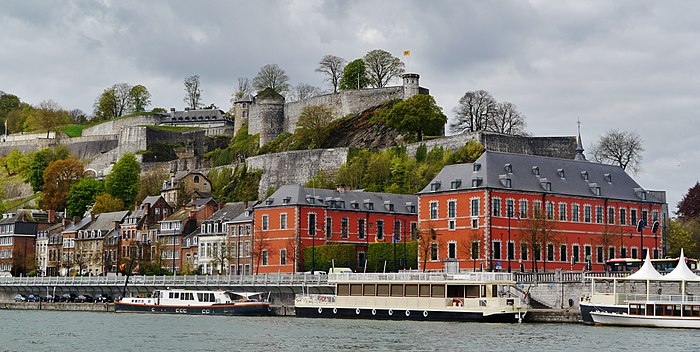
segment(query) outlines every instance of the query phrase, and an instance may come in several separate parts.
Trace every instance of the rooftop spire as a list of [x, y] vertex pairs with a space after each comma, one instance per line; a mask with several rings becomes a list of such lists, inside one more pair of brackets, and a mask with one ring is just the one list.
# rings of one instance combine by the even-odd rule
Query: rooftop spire
[[581, 125], [580, 119], [577, 120], [578, 130], [577, 145], [576, 150], [576, 154], [574, 158], [574, 160], [578, 160], [585, 161], [586, 159], [585, 155], [583, 154], [584, 150], [581, 139], [580, 127]]

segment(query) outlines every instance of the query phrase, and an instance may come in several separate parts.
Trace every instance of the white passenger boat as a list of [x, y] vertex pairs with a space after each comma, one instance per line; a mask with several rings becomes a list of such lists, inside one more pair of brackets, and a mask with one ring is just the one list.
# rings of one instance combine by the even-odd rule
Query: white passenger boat
[[115, 312], [153, 313], [165, 313], [199, 315], [239, 315], [252, 316], [267, 315], [270, 309], [270, 304], [268, 300], [263, 300], [261, 293], [238, 293], [226, 291], [192, 290], [179, 289], [155, 290], [150, 297], [126, 297], [115, 303]]
[[[612, 325], [658, 327], [691, 328], [700, 328], [700, 298], [688, 292], [688, 283], [700, 284], [700, 277], [696, 275], [687, 267], [682, 251], [680, 259], [676, 268], [669, 274], [662, 276], [652, 268], [644, 269], [644, 265], [637, 273], [641, 274], [637, 276], [632, 275], [622, 280], [626, 281], [644, 279], [646, 292], [633, 295], [627, 293], [619, 294], [615, 292], [617, 285], [613, 284], [613, 292], [609, 297], [608, 304], [595, 304], [594, 299], [600, 302], [602, 297], [591, 296], [587, 302], [581, 301], [582, 317], [585, 308], [591, 321], [598, 325]], [[662, 287], [667, 290], [677, 288], [678, 292], [670, 294], [662, 294]], [[652, 294], [650, 286], [654, 282], [658, 287], [658, 291]], [[651, 266], [648, 256], [645, 264]]]
[[408, 273], [372, 274], [330, 274], [328, 280], [335, 288], [335, 295], [301, 294], [297, 295], [295, 301], [296, 316], [305, 317], [344, 318], [395, 320], [507, 322], [521, 322], [527, 311], [521, 300], [509, 291], [515, 282], [511, 273], [462, 273], [458, 274], [436, 273]]

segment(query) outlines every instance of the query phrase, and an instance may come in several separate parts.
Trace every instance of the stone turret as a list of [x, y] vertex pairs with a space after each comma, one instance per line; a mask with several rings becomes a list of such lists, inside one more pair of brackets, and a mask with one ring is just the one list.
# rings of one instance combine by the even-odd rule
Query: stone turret
[[[285, 113], [284, 115], [285, 98], [281, 95], [273, 90], [268, 88], [258, 93], [255, 99], [255, 103], [257, 111], [257, 119], [258, 131], [260, 138], [259, 142], [261, 146], [274, 139], [284, 131]], [[248, 132], [252, 134], [253, 132]]]
[[250, 113], [250, 109], [253, 103], [254, 103], [254, 99], [251, 94], [245, 94], [244, 96], [234, 102], [231, 112], [234, 117], [234, 136], [243, 125], [243, 124], [248, 123]]
[[404, 92], [403, 99], [406, 100], [411, 97], [420, 93], [419, 78], [419, 74], [413, 73], [406, 73], [402, 75], [403, 81], [403, 86]]

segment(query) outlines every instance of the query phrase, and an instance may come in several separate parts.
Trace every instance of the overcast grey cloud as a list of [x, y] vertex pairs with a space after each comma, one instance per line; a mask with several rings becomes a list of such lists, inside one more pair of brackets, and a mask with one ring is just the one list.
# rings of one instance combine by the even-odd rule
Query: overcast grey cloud
[[17, 95], [32, 105], [51, 98], [66, 108], [79, 108], [90, 113], [95, 98], [107, 87], [120, 82], [145, 85], [153, 93], [153, 106], [183, 108], [183, 78], [196, 73], [202, 78], [203, 102], [227, 109], [238, 77], [253, 77], [262, 65], [274, 63], [286, 70], [293, 85], [303, 82], [323, 87], [323, 76], [313, 71], [322, 55], [333, 54], [351, 61], [378, 47], [401, 57], [402, 50], [412, 50], [406, 68], [421, 75], [421, 85], [429, 88], [449, 117], [464, 92], [484, 88], [499, 100], [513, 102], [527, 117], [528, 131], [535, 135], [575, 135], [577, 118], [582, 121], [582, 136], [587, 147], [608, 129], [637, 130], [645, 143], [643, 171], [634, 177], [647, 189], [668, 190], [670, 209], [699, 178], [700, 146], [699, 132], [700, 52], [700, 3], [691, 1], [349, 1], [31, 1], [1, 1], [0, 6], [0, 90]]

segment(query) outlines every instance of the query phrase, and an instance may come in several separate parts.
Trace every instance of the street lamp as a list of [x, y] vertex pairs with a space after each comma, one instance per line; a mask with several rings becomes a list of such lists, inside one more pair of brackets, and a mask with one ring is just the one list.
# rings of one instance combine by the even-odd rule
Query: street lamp
[[513, 206], [512, 204], [508, 204], [507, 206], [508, 228], [508, 234], [507, 253], [507, 257], [508, 265], [507, 269], [508, 273], [511, 273], [511, 250], [510, 252], [511, 244], [511, 222]]
[[645, 221], [642, 219], [640, 219], [637, 224], [637, 230], [640, 234], [640, 248], [639, 250], [640, 260], [644, 260], [643, 253], [643, 229], [645, 226]]

